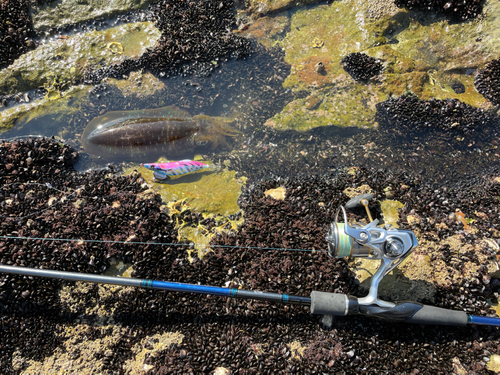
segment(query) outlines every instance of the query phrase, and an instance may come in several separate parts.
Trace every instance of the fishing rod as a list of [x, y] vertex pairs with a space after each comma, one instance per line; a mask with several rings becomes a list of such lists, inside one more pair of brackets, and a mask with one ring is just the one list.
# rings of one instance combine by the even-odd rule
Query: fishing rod
[[[385, 276], [411, 254], [419, 243], [412, 231], [393, 228], [387, 225], [382, 228], [378, 227], [378, 219], [372, 220], [368, 205], [373, 196], [369, 194], [364, 194], [350, 200], [345, 207], [350, 208], [364, 206], [371, 222], [364, 226], [354, 223], [349, 225], [345, 208], [341, 206], [337, 210], [335, 218], [326, 236], [329, 255], [336, 258], [353, 257], [380, 260], [380, 266], [372, 278], [367, 296], [360, 298], [345, 294], [313, 291], [309, 297], [267, 292], [244, 290], [233, 288], [211, 286], [163, 281], [108, 276], [4, 265], [0, 265], [0, 272], [29, 276], [61, 279], [66, 280], [156, 289], [177, 292], [204, 294], [241, 299], [247, 299], [310, 306], [311, 314], [335, 316], [362, 315], [381, 319], [386, 321], [436, 325], [463, 326], [470, 324], [493, 326], [500, 327], [500, 318], [469, 315], [465, 312], [436, 307], [412, 301], [402, 301], [388, 302], [378, 298], [378, 288], [381, 280]], [[341, 211], [344, 222], [338, 220]]]

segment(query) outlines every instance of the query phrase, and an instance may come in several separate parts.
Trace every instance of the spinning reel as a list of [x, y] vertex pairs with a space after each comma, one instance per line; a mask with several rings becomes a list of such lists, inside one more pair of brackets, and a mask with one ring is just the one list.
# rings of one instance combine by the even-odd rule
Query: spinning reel
[[[418, 302], [408, 301], [387, 302], [378, 298], [378, 287], [382, 278], [409, 256], [419, 243], [413, 232], [394, 228], [387, 224], [383, 228], [377, 227], [378, 219], [373, 220], [368, 207], [369, 201], [374, 197], [370, 194], [364, 194], [351, 199], [346, 205], [347, 209], [364, 206], [371, 222], [364, 226], [357, 224], [349, 224], [345, 208], [341, 206], [336, 213], [335, 221], [331, 225], [326, 237], [329, 255], [336, 258], [351, 257], [380, 260], [380, 266], [372, 278], [368, 295], [362, 298], [338, 293], [328, 293], [316, 291], [311, 292], [311, 313], [329, 316], [363, 315], [391, 321], [424, 324], [457, 325], [476, 324], [500, 325], [499, 319], [494, 321], [487, 317], [468, 316], [464, 311], [457, 311], [425, 305]], [[339, 214], [342, 210], [343, 222], [339, 222]]]
[[[326, 240], [328, 244], [328, 252], [330, 256], [338, 258], [348, 257], [353, 258], [364, 258], [381, 261], [380, 266], [371, 281], [369, 293], [366, 297], [357, 299], [360, 305], [376, 305], [380, 307], [391, 308], [396, 304], [378, 299], [378, 287], [381, 279], [411, 254], [418, 244], [417, 240], [413, 232], [394, 228], [389, 224], [381, 228], [377, 226], [379, 219], [373, 220], [368, 207], [369, 201], [374, 196], [370, 194], [362, 194], [352, 199], [346, 204], [346, 208], [365, 207], [370, 223], [364, 226], [357, 224], [349, 225], [345, 208], [341, 205], [337, 210], [334, 222], [330, 225], [330, 229], [326, 236]], [[339, 222], [339, 214], [342, 210], [343, 222]]]

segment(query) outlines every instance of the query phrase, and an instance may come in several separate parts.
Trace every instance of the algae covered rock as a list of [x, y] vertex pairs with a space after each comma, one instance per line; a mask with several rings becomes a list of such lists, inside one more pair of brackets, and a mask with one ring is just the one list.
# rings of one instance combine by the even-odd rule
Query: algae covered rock
[[35, 30], [39, 32], [52, 28], [94, 19], [101, 17], [106, 17], [125, 12], [146, 7], [152, 0], [57, 0], [43, 6], [35, 6], [32, 15]]
[[68, 86], [81, 79], [84, 71], [87, 67], [101, 63], [107, 64], [120, 62], [126, 57], [135, 57], [140, 55], [149, 47], [154, 46], [160, 34], [150, 21], [126, 24], [101, 31], [93, 31], [73, 36], [66, 39], [57, 39], [42, 45], [36, 49], [23, 55], [7, 68], [0, 72], [0, 91], [7, 94], [31, 90], [44, 86], [49, 86], [55, 81]]
[[[217, 166], [212, 166], [212, 168], [199, 170], [188, 174], [172, 177], [164, 182], [154, 181], [152, 172], [144, 167], [137, 168], [137, 170], [147, 182], [153, 185], [153, 189], [160, 194], [164, 202], [178, 202], [183, 201], [191, 210], [208, 214], [232, 215], [239, 211], [239, 207], [237, 203], [243, 182], [235, 177], [235, 171], [225, 170], [219, 171]], [[133, 169], [126, 172], [130, 173]]]
[[81, 110], [81, 104], [88, 95], [88, 91], [83, 84], [78, 86], [74, 86], [65, 92], [56, 99], [52, 100], [48, 97], [6, 109], [0, 112], [0, 132], [5, 131], [15, 126], [20, 129], [25, 124], [32, 121], [34, 129], [36, 124], [55, 124], [54, 134], [58, 133], [60, 129], [58, 124], [62, 123], [70, 115]]
[[140, 71], [130, 73], [128, 78], [120, 80], [118, 79], [108, 79], [107, 83], [118, 88], [125, 97], [134, 97], [139, 98], [152, 95], [156, 92], [165, 88], [165, 84], [153, 75], [150, 73], [145, 73]]
[[[377, 125], [375, 117], [376, 107], [370, 103], [383, 101], [391, 95], [401, 95], [410, 90], [420, 98], [455, 99], [475, 107], [487, 107], [488, 103], [474, 88], [474, 73], [477, 68], [485, 65], [500, 52], [499, 31], [495, 25], [500, 15], [500, 7], [490, 3], [486, 4], [483, 17], [469, 22], [450, 24], [446, 19], [435, 15], [395, 8], [394, 4], [388, 1], [368, 2], [357, 0], [347, 0], [298, 10], [291, 16], [290, 31], [279, 44], [285, 52], [285, 59], [291, 66], [291, 72], [284, 82], [284, 87], [297, 91], [305, 91], [312, 94], [305, 99], [297, 99], [290, 103], [278, 114], [268, 120], [267, 125], [282, 129], [292, 129], [304, 130], [325, 125], [371, 127]], [[369, 81], [358, 84], [342, 68], [342, 59], [361, 53], [371, 60], [381, 62], [378, 70], [383, 72]], [[312, 97], [317, 105], [310, 104]]]
[[326, 88], [315, 91], [310, 95], [302, 99], [297, 99], [287, 104], [282, 111], [270, 119], [266, 121], [265, 125], [281, 129], [308, 130], [320, 126], [326, 126], [333, 125], [345, 127], [349, 126], [366, 127], [370, 127], [375, 124], [376, 106], [377, 103], [386, 99], [386, 95], [378, 90], [374, 84], [366, 85], [353, 82], [348, 82], [345, 74], [339, 76], [339, 84], [333, 89]]

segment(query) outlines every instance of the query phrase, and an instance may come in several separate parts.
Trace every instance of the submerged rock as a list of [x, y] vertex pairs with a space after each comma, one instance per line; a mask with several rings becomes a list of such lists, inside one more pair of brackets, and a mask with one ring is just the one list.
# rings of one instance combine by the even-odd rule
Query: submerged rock
[[[484, 65], [500, 52], [497, 22], [500, 16], [500, 8], [494, 4], [485, 4], [484, 18], [461, 24], [451, 24], [441, 17], [395, 8], [393, 3], [385, 1], [371, 2], [349, 0], [310, 8], [299, 9], [291, 17], [290, 30], [284, 39], [278, 43], [285, 51], [285, 60], [291, 64], [291, 72], [284, 82], [284, 87], [297, 91], [307, 91], [321, 103], [316, 109], [307, 108], [305, 99], [297, 99], [285, 107], [282, 112], [270, 119], [266, 124], [282, 129], [306, 129], [328, 125], [369, 127], [376, 126], [374, 106], [366, 103], [372, 101], [383, 101], [391, 95], [401, 95], [410, 90], [423, 99], [456, 99], [475, 107], [487, 107], [488, 103], [474, 88], [474, 74], [476, 67]], [[354, 83], [352, 78], [345, 74], [341, 62], [344, 56], [362, 53], [382, 62], [384, 70], [368, 89]], [[321, 62], [322, 70], [316, 69]]]
[[124, 97], [141, 98], [151, 96], [155, 93], [164, 89], [165, 88], [165, 84], [150, 73], [143, 73], [141, 70], [136, 72], [131, 72], [128, 78], [120, 80], [118, 79], [108, 79], [107, 84], [116, 86], [122, 93]]
[[[16, 93], [20, 91], [28, 91], [44, 86], [49, 87], [55, 83], [67, 87], [81, 80], [85, 69], [92, 65], [116, 63], [123, 60], [127, 57], [136, 57], [140, 55], [148, 48], [154, 46], [159, 36], [159, 31], [149, 22], [125, 24], [102, 31], [93, 31], [70, 37], [66, 39], [58, 39], [41, 45], [37, 49], [23, 55], [6, 69], [0, 71], [0, 91], [4, 93]], [[119, 43], [123, 48], [123, 53], [115, 53], [112, 43]]]
[[49, 29], [90, 20], [102, 17], [107, 17], [137, 9], [144, 8], [154, 0], [108, 0], [104, 1], [86, 0], [56, 0], [42, 6], [35, 6], [32, 15], [35, 31], [40, 32]]
[[72, 114], [80, 111], [83, 101], [89, 97], [88, 92], [85, 86], [80, 85], [72, 87], [63, 93], [58, 93], [58, 97], [53, 99], [49, 97], [18, 105], [14, 107], [8, 108], [0, 112], [0, 133], [10, 129], [15, 125], [19, 130], [27, 123], [33, 121], [33, 128], [37, 128], [35, 124], [56, 124], [52, 134], [57, 134], [60, 130], [60, 124]]

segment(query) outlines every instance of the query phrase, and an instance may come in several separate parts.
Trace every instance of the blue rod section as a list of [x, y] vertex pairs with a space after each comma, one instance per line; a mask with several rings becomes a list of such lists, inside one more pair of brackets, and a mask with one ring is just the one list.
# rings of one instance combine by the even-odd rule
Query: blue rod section
[[227, 297], [252, 299], [293, 304], [311, 305], [311, 297], [305, 297], [274, 293], [242, 290], [238, 289], [182, 283], [130, 278], [120, 277], [115, 277], [100, 275], [41, 269], [4, 265], [0, 265], [0, 272], [29, 276], [53, 278], [66, 280], [87, 282], [108, 284], [166, 290], [176, 292], [181, 292], [205, 294]]
[[234, 288], [227, 288], [192, 284], [149, 280], [146, 279], [141, 281], [141, 287], [148, 288], [165, 290], [177, 292], [181, 292], [205, 294], [244, 299], [251, 299], [289, 304], [311, 305], [311, 298], [291, 295], [267, 292], [243, 290]]
[[468, 319], [468, 323], [471, 324], [483, 325], [494, 326], [500, 327], [500, 318], [490, 317], [486, 317], [469, 315]]
[[198, 293], [203, 294], [207, 294], [230, 297], [232, 289], [228, 288], [201, 285], [182, 283], [148, 280], [142, 280], [142, 287], [155, 289], [159, 289], [177, 292]]

